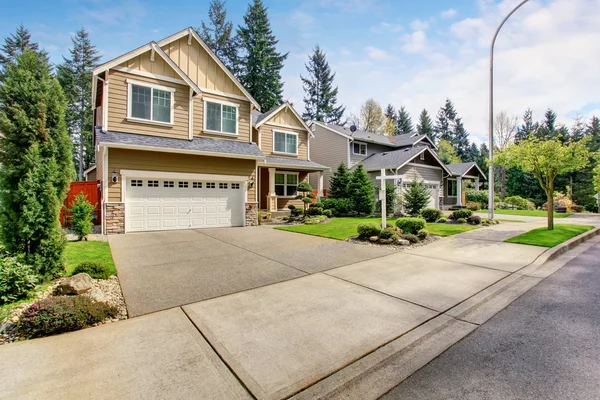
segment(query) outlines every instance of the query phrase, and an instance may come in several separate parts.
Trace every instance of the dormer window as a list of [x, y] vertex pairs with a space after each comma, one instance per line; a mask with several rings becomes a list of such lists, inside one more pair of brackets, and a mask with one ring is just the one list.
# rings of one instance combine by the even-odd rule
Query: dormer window
[[173, 121], [174, 102], [173, 99], [174, 88], [165, 87], [142, 82], [128, 80], [128, 98], [129, 102], [128, 109], [128, 120], [135, 122], [141, 122], [172, 125]]
[[367, 154], [367, 145], [364, 143], [360, 143], [354, 142], [353, 145], [353, 154], [356, 155], [361, 155], [366, 156]]
[[273, 142], [273, 152], [276, 153], [288, 155], [298, 155], [298, 133], [286, 132], [274, 131], [273, 134], [274, 137]]
[[238, 135], [238, 105], [228, 103], [212, 101], [205, 101], [204, 131], [210, 133], [226, 135]]

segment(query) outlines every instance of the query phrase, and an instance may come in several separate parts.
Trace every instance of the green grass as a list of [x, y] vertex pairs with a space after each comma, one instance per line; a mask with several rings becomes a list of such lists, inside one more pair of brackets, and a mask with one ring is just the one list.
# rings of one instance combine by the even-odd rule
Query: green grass
[[[350, 218], [336, 218], [326, 223], [315, 225], [298, 225], [279, 227], [277, 229], [340, 240], [345, 240], [352, 236], [357, 236], [357, 226], [361, 223], [373, 223], [379, 225], [381, 224], [381, 218], [363, 218], [354, 217]], [[479, 227], [468, 225], [440, 224], [433, 223], [427, 224], [426, 228], [432, 235], [447, 236], [479, 228]], [[394, 224], [395, 219], [387, 219], [387, 223]]]
[[66, 275], [70, 275], [78, 264], [84, 261], [97, 261], [106, 264], [111, 272], [111, 274], [116, 274], [116, 270], [108, 242], [94, 241], [80, 241], [78, 242], [69, 242], [66, 247], [65, 251], [66, 267]]
[[538, 246], [547, 247], [553, 247], [570, 239], [594, 228], [593, 226], [584, 225], [562, 224], [556, 224], [553, 231], [547, 230], [547, 228], [538, 228], [517, 236], [505, 240], [505, 242]]
[[[495, 214], [512, 215], [524, 216], [539, 217], [547, 217], [547, 211], [543, 210], [508, 210], [498, 209], [494, 211]], [[554, 218], [566, 218], [574, 214], [571, 213], [554, 213]], [[477, 211], [477, 213], [488, 213], [487, 209]]]

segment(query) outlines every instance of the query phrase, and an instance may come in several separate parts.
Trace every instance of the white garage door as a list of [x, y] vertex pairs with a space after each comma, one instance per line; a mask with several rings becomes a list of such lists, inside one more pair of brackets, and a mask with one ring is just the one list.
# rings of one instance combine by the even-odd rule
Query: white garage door
[[[430, 208], [439, 208], [439, 184], [424, 182], [424, 183], [429, 191], [430, 195], [429, 201], [427, 207]], [[409, 188], [410, 184], [405, 182], [406, 183], [402, 183], [402, 189], [405, 190]]]
[[244, 219], [244, 188], [242, 182], [220, 182], [216, 180], [208, 180], [141, 178], [129, 177], [126, 180], [126, 213], [125, 220], [127, 232], [142, 231], [186, 229], [217, 227], [242, 226]]

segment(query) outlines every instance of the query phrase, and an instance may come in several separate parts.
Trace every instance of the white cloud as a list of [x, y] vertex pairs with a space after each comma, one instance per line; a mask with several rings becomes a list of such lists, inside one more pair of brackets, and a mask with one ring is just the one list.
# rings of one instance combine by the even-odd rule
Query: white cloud
[[375, 33], [379, 34], [386, 33], [397, 33], [403, 31], [404, 27], [400, 24], [394, 24], [387, 22], [384, 21], [380, 23], [371, 27], [370, 30]]
[[403, 43], [402, 50], [408, 53], [424, 53], [427, 49], [427, 36], [425, 32], [421, 30], [419, 30], [409, 34], [403, 35], [400, 39]]
[[386, 60], [390, 58], [389, 54], [383, 50], [372, 46], [368, 46], [364, 49], [367, 54], [367, 55], [371, 60], [378, 61]]
[[457, 11], [456, 10], [451, 8], [452, 9], [445, 10], [440, 13], [440, 17], [443, 19], [450, 19], [456, 16], [457, 15]]
[[414, 31], [422, 31], [427, 30], [429, 26], [429, 22], [418, 19], [414, 20], [410, 23], [410, 25], [411, 29]]

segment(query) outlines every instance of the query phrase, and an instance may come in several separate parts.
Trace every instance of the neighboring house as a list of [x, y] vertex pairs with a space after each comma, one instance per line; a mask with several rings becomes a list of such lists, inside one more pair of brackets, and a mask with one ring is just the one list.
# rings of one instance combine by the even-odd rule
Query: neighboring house
[[94, 181], [98, 179], [96, 173], [96, 166], [94, 165], [83, 171], [83, 176], [85, 181]]
[[452, 174], [445, 180], [444, 191], [444, 205], [465, 205], [466, 201], [463, 196], [459, 197], [456, 193], [463, 193], [462, 187], [464, 181], [470, 181], [475, 189], [479, 190], [481, 181], [485, 181], [487, 179], [485, 174], [481, 168], [474, 162], [468, 163], [452, 164], [446, 165]]
[[[404, 134], [393, 136], [388, 136], [356, 130], [352, 132], [351, 128], [312, 121], [310, 126], [314, 136], [311, 142], [313, 149], [311, 153], [312, 160], [319, 163], [330, 167], [331, 171], [324, 172], [324, 188], [328, 190], [332, 174], [340, 163], [345, 163], [348, 168], [354, 168], [357, 164], [361, 163], [379, 187], [380, 183], [375, 177], [380, 176], [383, 168], [389, 178], [386, 182], [394, 184], [397, 188], [398, 193], [407, 188], [410, 182], [414, 179], [425, 182], [431, 194], [429, 207], [440, 208], [445, 205], [457, 205], [459, 200], [454, 189], [461, 178], [469, 178], [485, 180], [485, 174], [471, 176], [474, 170], [470, 168], [466, 171], [464, 176], [459, 177], [446, 165], [439, 158], [435, 152], [436, 145], [426, 136], [421, 136], [417, 134]], [[445, 198], [448, 186], [455, 197]], [[316, 182], [317, 177], [311, 177], [311, 182]]]
[[94, 105], [96, 164], [95, 174], [101, 185], [104, 214], [104, 228], [105, 233], [256, 225], [258, 206], [271, 210], [284, 208], [292, 201], [298, 183], [310, 172], [321, 174], [329, 168], [310, 161], [309, 129], [288, 103], [260, 115], [258, 103], [214, 54], [191, 27], [158, 42], [151, 42], [94, 69], [92, 85]]

